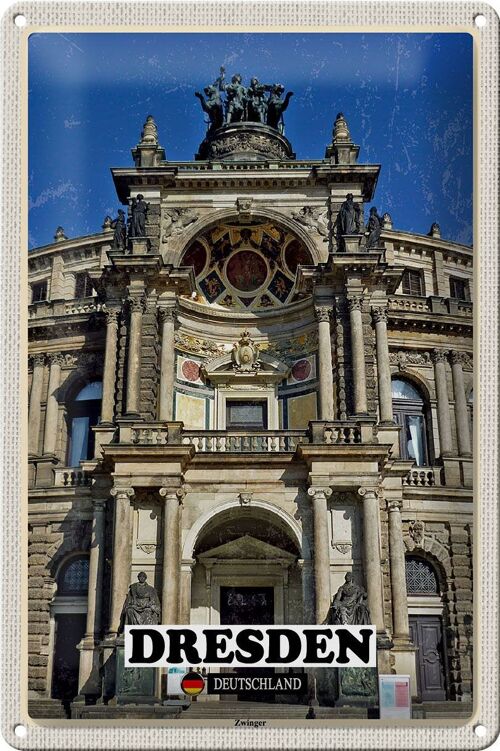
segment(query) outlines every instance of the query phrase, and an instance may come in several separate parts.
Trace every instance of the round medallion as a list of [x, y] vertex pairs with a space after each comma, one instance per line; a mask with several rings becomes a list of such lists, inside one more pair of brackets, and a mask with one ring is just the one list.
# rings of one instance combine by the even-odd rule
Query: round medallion
[[305, 380], [310, 376], [311, 372], [311, 365], [309, 361], [305, 359], [301, 359], [295, 363], [292, 367], [291, 373], [293, 377], [296, 381], [301, 381]]
[[253, 292], [259, 288], [265, 283], [268, 273], [267, 265], [264, 260], [258, 253], [248, 250], [243, 250], [236, 253], [229, 259], [226, 269], [226, 276], [231, 285], [240, 292]]
[[182, 259], [181, 265], [186, 266], [193, 266], [195, 275], [198, 276], [203, 270], [206, 264], [207, 257], [207, 253], [203, 244], [198, 241], [194, 241], [186, 251]]
[[195, 362], [191, 360], [185, 360], [182, 364], [181, 368], [183, 376], [187, 381], [194, 382], [198, 381], [200, 378], [200, 369], [199, 365]]
[[297, 269], [298, 265], [309, 265], [312, 263], [308, 250], [297, 240], [292, 240], [287, 246], [285, 250], [285, 262], [287, 267], [292, 274], [295, 274]]

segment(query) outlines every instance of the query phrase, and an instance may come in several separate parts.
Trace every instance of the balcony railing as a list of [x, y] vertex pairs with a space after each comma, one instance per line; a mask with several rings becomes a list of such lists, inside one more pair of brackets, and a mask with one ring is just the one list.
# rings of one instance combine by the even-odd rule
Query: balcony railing
[[81, 487], [90, 486], [91, 482], [91, 475], [84, 469], [73, 467], [59, 467], [54, 470], [54, 487]]
[[294, 453], [299, 443], [310, 443], [307, 431], [247, 431], [195, 431], [185, 430], [182, 434], [182, 443], [194, 446], [196, 452], [215, 453], [231, 452], [240, 453], [264, 453], [269, 452], [273, 453], [284, 452]]
[[412, 487], [429, 487], [440, 486], [442, 485], [441, 476], [441, 468], [439, 467], [420, 466], [412, 468], [403, 481], [404, 485]]

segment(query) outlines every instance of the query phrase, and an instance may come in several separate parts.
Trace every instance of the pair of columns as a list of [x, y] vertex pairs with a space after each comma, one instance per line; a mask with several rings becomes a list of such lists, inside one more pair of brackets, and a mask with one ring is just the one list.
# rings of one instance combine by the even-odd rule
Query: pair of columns
[[[372, 622], [381, 634], [385, 632], [379, 510], [379, 497], [377, 489], [362, 487], [357, 491], [362, 500], [364, 564], [367, 598]], [[314, 544], [315, 614], [317, 624], [323, 623], [328, 612], [333, 594], [330, 585], [330, 545], [328, 529], [328, 499], [333, 491], [328, 487], [309, 487], [308, 493], [312, 500], [313, 516]], [[393, 617], [393, 636], [408, 641], [409, 635], [405, 566], [405, 555], [400, 508], [401, 501], [392, 501], [388, 503], [389, 519], [389, 538]]]
[[[350, 323], [354, 400], [354, 415], [366, 415], [368, 411], [366, 381], [365, 346], [363, 330], [362, 297], [356, 296], [348, 300]], [[317, 306], [315, 310], [318, 326], [318, 353], [319, 375], [320, 415], [321, 420], [333, 420], [335, 415], [333, 398], [332, 354], [330, 324], [330, 308], [326, 306]], [[385, 309], [375, 308], [373, 314], [375, 323], [379, 401], [381, 422], [393, 423], [391, 379], [387, 331], [387, 313]]]
[[[111, 491], [114, 501], [114, 517], [112, 575], [112, 590], [109, 635], [114, 637], [118, 632], [122, 610], [130, 584], [132, 557], [133, 508], [134, 490], [129, 487], [114, 487]], [[180, 507], [182, 502], [183, 492], [179, 489], [160, 488], [159, 493], [163, 501], [163, 567], [161, 599], [162, 603], [161, 624], [174, 624], [178, 622], [179, 611], [180, 577]], [[95, 582], [89, 581], [89, 594]], [[103, 547], [104, 541], [103, 536], [98, 547]], [[91, 554], [97, 555], [92, 548]], [[89, 574], [92, 569], [91, 563]]]
[[[127, 377], [126, 400], [126, 414], [130, 417], [138, 417], [140, 412], [141, 356], [143, 321], [145, 306], [145, 299], [143, 293], [130, 295], [128, 302], [130, 309], [130, 319], [128, 339], [128, 358], [126, 367]], [[173, 407], [175, 308], [171, 303], [169, 307], [159, 307], [159, 316], [162, 333], [160, 371], [160, 386], [158, 416], [159, 420], [171, 420]], [[114, 415], [114, 399], [116, 375], [119, 309], [112, 306], [106, 312], [106, 343], [103, 382], [102, 423], [111, 425]]]
[[[47, 357], [49, 364], [49, 375], [42, 455], [53, 456], [56, 451], [56, 444], [58, 433], [58, 422], [59, 410], [58, 391], [61, 380], [61, 369], [64, 361], [63, 354], [59, 353], [50, 353]], [[33, 356], [33, 371], [31, 389], [30, 393], [28, 422], [29, 426], [28, 436], [29, 446], [29, 454], [35, 456], [39, 455], [39, 438], [41, 415], [41, 405], [45, 366], [45, 355], [38, 354]]]
[[448, 355], [450, 355], [455, 406], [456, 430], [459, 456], [470, 457], [472, 453], [469, 420], [463, 374], [463, 354], [454, 350], [450, 353], [446, 351], [434, 350], [432, 356], [434, 367], [438, 422], [441, 456], [449, 456], [454, 454], [453, 448], [450, 409], [447, 379], [447, 369]]

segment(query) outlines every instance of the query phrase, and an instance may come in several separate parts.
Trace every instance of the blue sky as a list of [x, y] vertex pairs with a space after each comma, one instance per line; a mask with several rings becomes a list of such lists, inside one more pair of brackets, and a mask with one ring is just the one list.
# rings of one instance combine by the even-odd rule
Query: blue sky
[[114, 214], [119, 206], [109, 168], [132, 165], [130, 149], [137, 143], [145, 117], [152, 113], [158, 125], [160, 140], [169, 160], [192, 160], [205, 131], [204, 117], [194, 93], [215, 79], [222, 63], [228, 76], [240, 71], [246, 83], [253, 74], [266, 83], [281, 82], [295, 93], [285, 117], [286, 133], [299, 159], [323, 158], [337, 111], [344, 111], [354, 142], [361, 146], [359, 162], [383, 164], [374, 202], [380, 212], [390, 211], [395, 228], [427, 234], [432, 221], [440, 222], [443, 237], [468, 244], [472, 242], [472, 37], [465, 34], [135, 34], [32, 34], [29, 43], [29, 248], [51, 242], [57, 225], [62, 225], [69, 237], [98, 232], [106, 214]]

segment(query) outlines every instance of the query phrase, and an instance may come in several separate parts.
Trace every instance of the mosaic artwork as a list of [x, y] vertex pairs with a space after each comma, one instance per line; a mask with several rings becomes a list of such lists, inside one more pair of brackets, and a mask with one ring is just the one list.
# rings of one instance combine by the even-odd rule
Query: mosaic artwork
[[268, 268], [262, 256], [253, 251], [239, 251], [230, 258], [226, 267], [226, 276], [228, 280], [234, 288], [241, 292], [253, 292], [263, 285], [266, 280], [268, 273]]
[[181, 263], [193, 267], [200, 296], [198, 301], [226, 308], [254, 309], [259, 310], [281, 306], [294, 300], [295, 276], [299, 265], [311, 265], [312, 259], [306, 247], [296, 236], [273, 224], [256, 223], [247, 226], [235, 225], [222, 225], [208, 229], [191, 244], [184, 253]]

